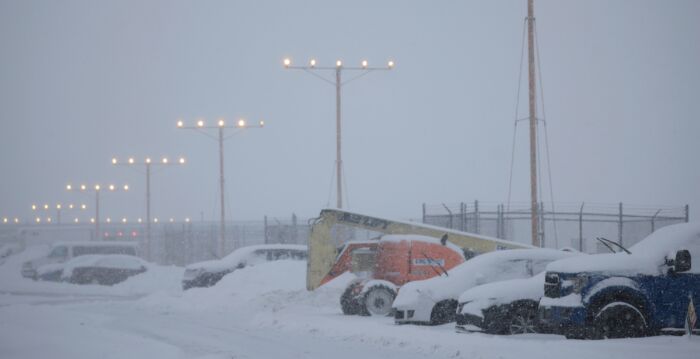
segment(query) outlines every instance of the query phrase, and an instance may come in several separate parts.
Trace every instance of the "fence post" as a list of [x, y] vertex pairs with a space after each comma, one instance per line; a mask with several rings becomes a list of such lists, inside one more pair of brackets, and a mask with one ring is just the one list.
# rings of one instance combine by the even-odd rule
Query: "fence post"
[[449, 217], [449, 227], [450, 229], [454, 229], [453, 226], [453, 214], [449, 208], [449, 207], [442, 203], [443, 206], [448, 213]]
[[579, 213], [579, 251], [583, 252], [583, 210], [585, 203], [586, 202], [582, 202]]
[[689, 222], [689, 206], [687, 203], [685, 206], [685, 221], [686, 223]]
[[292, 216], [292, 242], [293, 244], [297, 244], [298, 234], [297, 221], [297, 217], [295, 213], [293, 213]]
[[496, 226], [496, 238], [502, 238], [501, 235], [501, 222], [500, 224], [501, 218], [501, 204], [497, 205]]
[[422, 205], [422, 223], [426, 224], [426, 205], [424, 202]]
[[268, 244], [269, 243], [268, 232], [268, 218], [265, 214], [264, 219], [264, 244]]
[[655, 219], [657, 216], [661, 211], [661, 209], [658, 209], [655, 214], [652, 216], [651, 221], [651, 232], [653, 233], [655, 230]]
[[504, 204], [501, 204], [501, 219], [500, 217], [501, 223], [501, 233], [502, 239], [507, 239], [507, 236], [505, 228], [506, 227], [505, 208]]
[[480, 234], [480, 222], [478, 200], [475, 200], [474, 204], [475, 208], [475, 232], [476, 234]]
[[539, 214], [539, 224], [540, 232], [538, 235], [540, 238], [540, 247], [542, 248], [546, 248], [545, 243], [545, 225], [544, 210], [544, 206], [543, 202], [540, 202], [539, 209], [538, 208]]
[[463, 202], [461, 202], [460, 205], [460, 229], [461, 231], [465, 231], [465, 206]]
[[618, 233], [618, 244], [623, 245], [623, 204], [621, 201], [619, 204], [619, 221], [618, 226], [619, 224]]

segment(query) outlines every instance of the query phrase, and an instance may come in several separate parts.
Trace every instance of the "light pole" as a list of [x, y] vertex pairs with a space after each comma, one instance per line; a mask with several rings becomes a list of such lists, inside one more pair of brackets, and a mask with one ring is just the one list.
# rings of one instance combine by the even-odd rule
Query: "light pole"
[[107, 190], [111, 192], [122, 189], [125, 191], [129, 191], [129, 186], [125, 184], [121, 188], [111, 184], [105, 187], [104, 187], [99, 184], [95, 184], [94, 186], [88, 186], [82, 183], [78, 188], [74, 188], [71, 184], [66, 185], [66, 190], [70, 191], [77, 190], [83, 193], [94, 193], [95, 197], [95, 215], [94, 219], [95, 227], [95, 233], [96, 239], [101, 238], [100, 229], [100, 191]]
[[160, 161], [153, 161], [151, 157], [146, 157], [143, 162], [136, 161], [133, 157], [130, 157], [124, 162], [119, 161], [115, 156], [111, 161], [113, 165], [135, 166], [139, 165], [145, 167], [146, 179], [146, 233], [145, 256], [146, 259], [150, 259], [151, 237], [151, 194], [150, 190], [151, 176], [151, 166], [162, 166], [183, 165], [187, 162], [184, 157], [180, 157], [176, 162], [170, 161], [167, 157], [163, 157]]
[[58, 203], [54, 206], [47, 204], [40, 206], [33, 203], [31, 207], [32, 211], [44, 210], [47, 211], [53, 208], [57, 209], [56, 210], [56, 226], [61, 224], [62, 211], [67, 209], [70, 210], [78, 209], [83, 210], [87, 209], [87, 205], [83, 204], [78, 205], [71, 203], [66, 204]]
[[[225, 189], [224, 166], [224, 150], [223, 146], [224, 140], [230, 137], [224, 137], [224, 131], [227, 129], [264, 128], [264, 121], [259, 121], [257, 125], [248, 125], [245, 119], [240, 119], [233, 125], [228, 125], [224, 118], [218, 118], [216, 125], [207, 125], [203, 119], [198, 119], [195, 126], [186, 126], [183, 120], [177, 120], [177, 129], [184, 129], [195, 130], [209, 137], [218, 141], [219, 153], [219, 163], [220, 219], [219, 254], [222, 258], [225, 254], [225, 198], [224, 194]], [[207, 129], [216, 129], [218, 134], [217, 138], [204, 131]]]
[[[342, 208], [342, 167], [341, 144], [341, 89], [343, 85], [362, 77], [373, 71], [384, 71], [393, 69], [396, 64], [392, 59], [388, 61], [386, 67], [370, 67], [367, 60], [362, 60], [360, 67], [352, 67], [344, 66], [342, 60], [337, 60], [335, 66], [317, 66], [317, 59], [311, 59], [308, 65], [302, 66], [293, 66], [290, 58], [285, 58], [283, 62], [285, 69], [303, 70], [328, 83], [334, 86], [336, 90], [336, 168], [337, 190], [337, 208]], [[359, 75], [344, 82], [342, 81], [341, 77], [342, 71], [361, 71]], [[312, 71], [335, 71], [335, 80], [330, 80], [325, 77], [318, 74]]]

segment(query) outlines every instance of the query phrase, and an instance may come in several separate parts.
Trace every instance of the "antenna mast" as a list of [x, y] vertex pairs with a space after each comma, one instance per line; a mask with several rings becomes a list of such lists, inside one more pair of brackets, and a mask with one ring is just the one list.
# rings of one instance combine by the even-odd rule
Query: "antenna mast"
[[530, 161], [531, 195], [531, 232], [532, 246], [540, 247], [539, 235], [538, 208], [537, 183], [537, 129], [536, 106], [536, 90], [534, 36], [534, 0], [528, 0], [528, 50], [529, 96], [529, 117], [530, 139]]

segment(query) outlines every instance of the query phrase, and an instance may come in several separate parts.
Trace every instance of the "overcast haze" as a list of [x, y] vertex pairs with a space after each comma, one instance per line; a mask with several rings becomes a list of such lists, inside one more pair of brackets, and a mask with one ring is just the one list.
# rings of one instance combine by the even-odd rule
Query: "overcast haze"
[[[396, 60], [394, 71], [373, 73], [343, 87], [344, 155], [349, 209], [400, 218], [419, 218], [421, 204], [479, 200], [491, 202], [506, 202], [526, 1], [5, 1], [0, 1], [0, 169], [0, 216], [31, 218], [31, 203], [91, 202], [90, 197], [65, 192], [66, 183], [128, 183], [133, 191], [104, 195], [103, 218], [144, 217], [145, 176], [132, 169], [110, 166], [111, 157], [186, 156], [188, 165], [159, 170], [153, 177], [153, 217], [215, 219], [218, 212], [218, 158], [216, 142], [195, 132], [175, 129], [177, 118], [193, 123], [200, 116], [212, 122], [218, 117], [265, 120], [267, 127], [239, 132], [225, 143], [228, 220], [261, 219], [263, 215], [311, 217], [336, 200], [331, 185], [335, 154], [335, 95], [333, 87], [303, 72], [283, 69], [282, 58], [289, 57], [299, 65], [312, 58], [331, 66], [337, 58], [354, 65], [366, 58], [373, 66]], [[690, 206], [692, 220], [700, 209], [699, 123], [697, 118], [700, 89], [700, 1], [555, 1], [535, 1], [555, 201]], [[517, 135], [513, 201], [529, 201], [528, 144], [524, 125]], [[523, 77], [519, 118], [527, 116], [526, 81]]]

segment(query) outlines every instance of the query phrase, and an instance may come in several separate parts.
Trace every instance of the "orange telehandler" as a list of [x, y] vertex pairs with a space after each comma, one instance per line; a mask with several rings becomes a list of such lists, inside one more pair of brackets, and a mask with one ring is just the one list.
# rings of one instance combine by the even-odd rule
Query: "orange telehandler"
[[[421, 224], [390, 220], [334, 209], [324, 209], [313, 224], [309, 241], [309, 259], [307, 267], [307, 289], [312, 290], [349, 271], [358, 276], [347, 287], [341, 297], [341, 306], [344, 314], [379, 315], [388, 315], [391, 310], [391, 305], [399, 287], [409, 281], [425, 279], [439, 275], [447, 275], [447, 271], [475, 255], [494, 250], [516, 248], [529, 248], [530, 246], [474, 234]], [[363, 241], [349, 241], [338, 251], [331, 237], [338, 226], [347, 226], [376, 232], [384, 235], [373, 240]]]

